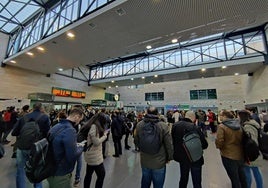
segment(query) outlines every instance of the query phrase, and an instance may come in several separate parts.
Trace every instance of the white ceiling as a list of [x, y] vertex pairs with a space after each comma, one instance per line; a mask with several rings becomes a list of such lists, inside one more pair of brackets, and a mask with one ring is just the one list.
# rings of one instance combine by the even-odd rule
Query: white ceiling
[[[204, 1], [196, 0], [148, 0], [144, 1], [138, 0], [123, 0], [111, 3], [107, 8], [99, 10], [93, 14], [82, 19], [31, 47], [4, 61], [7, 64], [47, 74], [58, 72], [58, 68], [68, 69], [84, 65], [92, 65], [103, 61], [144, 51], [146, 46], [150, 45], [154, 48], [170, 44], [172, 39], [177, 38], [180, 42], [189, 40], [218, 33], [234, 31], [241, 28], [247, 28], [257, 26], [263, 24], [268, 21], [268, 0], [259, 0], [255, 1], [249, 0], [208, 0]], [[72, 31], [75, 35], [75, 39], [69, 40], [66, 36], [66, 31]], [[36, 50], [36, 46], [41, 46], [46, 49], [45, 53], [41, 53]], [[35, 55], [30, 57], [24, 53], [28, 51], [32, 51]], [[17, 63], [15, 64], [9, 63], [13, 58]], [[123, 15], [119, 16], [118, 11], [123, 11]]]

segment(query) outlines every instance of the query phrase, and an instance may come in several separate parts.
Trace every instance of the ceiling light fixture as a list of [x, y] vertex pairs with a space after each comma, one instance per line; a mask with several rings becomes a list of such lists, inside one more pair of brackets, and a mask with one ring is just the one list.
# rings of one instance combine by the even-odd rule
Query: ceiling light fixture
[[173, 43], [177, 43], [178, 41], [178, 39], [172, 39], [171, 43], [172, 42]]
[[31, 56], [35, 55], [31, 52], [27, 52], [26, 54], [30, 56]]
[[63, 69], [62, 68], [58, 68], [59, 71], [63, 71]]
[[157, 76], [159, 75], [154, 75], [155, 78], [159, 77]]
[[131, 78], [131, 80], [134, 80], [134, 78]]
[[222, 69], [225, 69], [226, 67], [227, 66], [222, 66]]
[[207, 70], [204, 68], [201, 69], [202, 73], [203, 72]]
[[46, 50], [42, 47], [38, 47], [36, 48], [40, 51], [43, 51]]
[[152, 85], [154, 82], [151, 82]]
[[152, 48], [152, 47], [153, 46], [150, 45], [146, 46], [146, 50], [147, 48], [148, 50]]
[[17, 62], [13, 60], [9, 61], [14, 64]]
[[111, 83], [114, 83], [116, 81], [112, 80]]
[[240, 74], [238, 73], [233, 74], [236, 76]]
[[143, 77], [142, 75], [142, 79], [145, 79], [144, 75]]
[[117, 88], [118, 88], [118, 85], [114, 86]]
[[74, 38], [75, 36], [73, 33], [69, 32], [68, 31], [67, 36], [70, 38]]
[[112, 86], [107, 87], [110, 89], [111, 87]]

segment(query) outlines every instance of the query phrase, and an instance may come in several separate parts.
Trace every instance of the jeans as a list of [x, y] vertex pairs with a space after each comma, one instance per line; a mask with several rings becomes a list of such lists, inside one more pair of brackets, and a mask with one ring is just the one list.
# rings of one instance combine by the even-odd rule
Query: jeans
[[75, 180], [80, 180], [80, 174], [82, 166], [82, 153], [77, 159], [76, 163], [76, 167]]
[[230, 179], [232, 184], [232, 188], [246, 188], [247, 186], [246, 179], [244, 171], [244, 167], [243, 162], [238, 160], [234, 160], [221, 156], [222, 160], [222, 162], [227, 173]]
[[263, 188], [263, 181], [261, 173], [258, 167], [249, 166], [245, 166], [244, 168], [247, 182], [247, 188], [250, 188], [251, 187], [252, 179], [251, 172], [252, 170], [255, 180], [256, 184], [256, 188]]
[[150, 169], [143, 167], [142, 168], [142, 175], [141, 188], [150, 188], [151, 182], [153, 182], [153, 187], [156, 188], [163, 188], [164, 182], [165, 181], [166, 167], [164, 167], [160, 169]]
[[84, 180], [84, 188], [90, 188], [91, 181], [93, 172], [95, 171], [97, 176], [96, 185], [95, 183], [95, 188], [102, 188], [103, 186], [103, 184], [105, 176], [105, 169], [103, 163], [102, 163], [99, 165], [95, 166], [91, 165], [87, 165], [86, 170], [86, 174]]
[[180, 163], [180, 171], [181, 175], [179, 184], [179, 188], [187, 188], [188, 181], [189, 177], [189, 173], [191, 170], [191, 173], [193, 185], [194, 188], [201, 188], [202, 186], [201, 181], [202, 183], [202, 166], [191, 166], [191, 164], [187, 163]]
[[[29, 159], [30, 150], [23, 150], [17, 149], [16, 157], [17, 163], [16, 181], [16, 187], [19, 188], [26, 188], [26, 176], [24, 168], [25, 166], [26, 161]], [[34, 184], [34, 188], [42, 188], [42, 182]]]

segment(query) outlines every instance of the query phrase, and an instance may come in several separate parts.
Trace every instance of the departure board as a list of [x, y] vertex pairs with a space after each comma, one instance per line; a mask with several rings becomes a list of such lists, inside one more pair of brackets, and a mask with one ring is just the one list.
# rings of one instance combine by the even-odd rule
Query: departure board
[[81, 91], [77, 91], [68, 89], [53, 87], [52, 88], [52, 94], [56, 96], [65, 97], [81, 98], [85, 98], [86, 96], [86, 92]]

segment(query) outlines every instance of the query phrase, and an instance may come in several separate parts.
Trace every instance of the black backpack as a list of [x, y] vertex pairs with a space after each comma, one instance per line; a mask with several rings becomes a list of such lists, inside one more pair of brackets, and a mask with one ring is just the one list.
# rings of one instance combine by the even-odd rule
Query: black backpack
[[41, 139], [42, 135], [41, 135], [39, 127], [38, 122], [41, 118], [43, 115], [44, 114], [40, 114], [35, 120], [30, 119], [27, 119], [27, 116], [24, 116], [24, 122], [25, 122], [20, 131], [20, 133], [18, 137], [17, 138], [17, 147], [22, 150], [27, 150], [31, 149], [32, 144], [36, 142], [37, 140]]
[[250, 162], [254, 161], [258, 158], [260, 154], [258, 145], [251, 137], [250, 133], [246, 132], [243, 128], [242, 131], [243, 129], [243, 135], [242, 142], [243, 146], [244, 156], [245, 161], [250, 161]]
[[31, 183], [38, 183], [51, 176], [53, 176], [56, 171], [57, 164], [56, 163], [54, 157], [53, 145], [52, 143], [54, 139], [64, 128], [57, 130], [57, 132], [53, 136], [49, 134], [47, 138], [44, 138], [38, 141], [33, 144], [31, 149], [29, 158], [25, 165], [25, 172], [27, 177]]
[[140, 151], [144, 152], [145, 153], [153, 155], [158, 153], [161, 147], [161, 131], [160, 127], [157, 122], [153, 122], [149, 121], [150, 122], [146, 122], [143, 126], [142, 124], [141, 128], [138, 133], [139, 138], [139, 142], [138, 144]]

